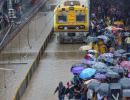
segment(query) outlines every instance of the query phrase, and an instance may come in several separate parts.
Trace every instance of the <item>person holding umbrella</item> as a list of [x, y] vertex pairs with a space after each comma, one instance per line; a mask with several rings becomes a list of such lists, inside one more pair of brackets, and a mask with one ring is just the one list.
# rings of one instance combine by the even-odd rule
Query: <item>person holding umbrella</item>
[[58, 85], [54, 92], [54, 95], [58, 90], [58, 96], [59, 100], [64, 100], [65, 94], [66, 89], [65, 86], [64, 86], [62, 81], [59, 82], [59, 87]]

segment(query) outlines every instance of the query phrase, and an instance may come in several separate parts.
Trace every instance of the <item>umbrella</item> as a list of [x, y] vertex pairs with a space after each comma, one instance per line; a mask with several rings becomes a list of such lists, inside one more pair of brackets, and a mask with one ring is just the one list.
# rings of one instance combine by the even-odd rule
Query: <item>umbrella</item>
[[96, 62], [92, 67], [92, 68], [99, 69], [107, 68], [107, 65], [101, 62]]
[[119, 82], [121, 85], [123, 89], [130, 89], [130, 78], [121, 78]]
[[115, 52], [114, 55], [114, 57], [122, 57], [122, 54]]
[[116, 50], [114, 53], [122, 54], [126, 52], [124, 49], [118, 49], [120, 50]]
[[81, 51], [84, 51], [92, 49], [92, 46], [90, 45], [84, 45], [86, 46], [82, 46], [78, 49]]
[[116, 64], [115, 60], [112, 58], [104, 58], [104, 61], [111, 64]]
[[85, 64], [92, 65], [96, 63], [95, 61], [85, 60], [87, 59], [83, 59], [82, 58], [81, 63]]
[[130, 73], [128, 73], [128, 78], [130, 78]]
[[107, 58], [112, 58], [113, 56], [113, 54], [111, 53], [103, 53], [105, 54], [101, 54], [98, 58], [98, 59]]
[[85, 43], [89, 43], [98, 41], [98, 38], [96, 37], [88, 36], [87, 39], [84, 40]]
[[82, 79], [87, 79], [92, 77], [96, 72], [96, 70], [92, 68], [88, 68], [84, 69], [80, 74], [79, 77]]
[[101, 69], [96, 69], [96, 72], [102, 74], [104, 74], [108, 72], [108, 68], [99, 68]]
[[130, 89], [123, 89], [123, 97], [130, 97]]
[[119, 64], [123, 67], [127, 67], [126, 68], [130, 69], [130, 61], [123, 61]]
[[100, 35], [96, 38], [101, 39], [102, 39], [106, 44], [109, 39], [107, 36], [104, 35]]
[[94, 78], [98, 80], [102, 80], [106, 79], [106, 75], [104, 74], [96, 73]]
[[111, 78], [119, 78], [120, 77], [119, 74], [113, 71], [109, 71], [106, 73], [106, 77]]
[[121, 67], [114, 66], [110, 68], [113, 72], [120, 73], [124, 73], [124, 69]]
[[87, 85], [88, 90], [89, 89], [93, 89], [91, 90], [97, 91], [97, 90], [101, 83], [97, 80], [94, 80], [94, 79], [90, 81]]
[[71, 68], [71, 72], [74, 74], [77, 74], [81, 72], [84, 68], [83, 66], [78, 66]]
[[109, 92], [109, 84], [105, 83], [101, 83], [99, 87], [98, 88], [97, 92], [101, 95], [104, 96], [108, 96]]
[[126, 36], [130, 36], [130, 32], [124, 32], [123, 35]]

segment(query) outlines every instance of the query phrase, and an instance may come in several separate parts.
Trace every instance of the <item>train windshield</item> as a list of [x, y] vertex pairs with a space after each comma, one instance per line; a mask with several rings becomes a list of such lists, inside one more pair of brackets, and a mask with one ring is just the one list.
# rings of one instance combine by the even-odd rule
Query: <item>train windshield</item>
[[67, 20], [67, 16], [65, 15], [59, 15], [58, 18], [58, 22], [62, 23], [60, 22], [66, 22]]
[[76, 21], [81, 22], [85, 21], [85, 15], [78, 14], [80, 15], [76, 15]]
[[66, 1], [65, 3], [64, 1], [64, 6], [80, 6], [80, 2], [78, 1]]

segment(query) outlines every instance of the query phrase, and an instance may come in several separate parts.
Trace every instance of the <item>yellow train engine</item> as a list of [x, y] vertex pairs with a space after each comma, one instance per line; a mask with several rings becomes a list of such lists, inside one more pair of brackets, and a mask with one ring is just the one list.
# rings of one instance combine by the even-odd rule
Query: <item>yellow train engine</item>
[[59, 42], [62, 43], [79, 43], [83, 42], [84, 39], [88, 33], [89, 29], [89, 0], [66, 0], [62, 2], [55, 8], [54, 13], [54, 31], [57, 36]]

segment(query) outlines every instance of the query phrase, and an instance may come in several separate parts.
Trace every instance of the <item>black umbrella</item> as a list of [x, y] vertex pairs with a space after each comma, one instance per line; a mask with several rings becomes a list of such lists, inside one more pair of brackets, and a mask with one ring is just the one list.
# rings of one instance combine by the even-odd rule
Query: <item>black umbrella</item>
[[99, 87], [98, 88], [97, 92], [101, 95], [104, 96], [108, 96], [109, 92], [109, 84], [107, 83], [101, 83]]
[[101, 83], [97, 80], [92, 80], [87, 86], [88, 89], [93, 89], [91, 90], [97, 91], [97, 90]]
[[119, 78], [120, 77], [119, 74], [113, 71], [109, 71], [106, 73], [106, 77], [111, 78]]

